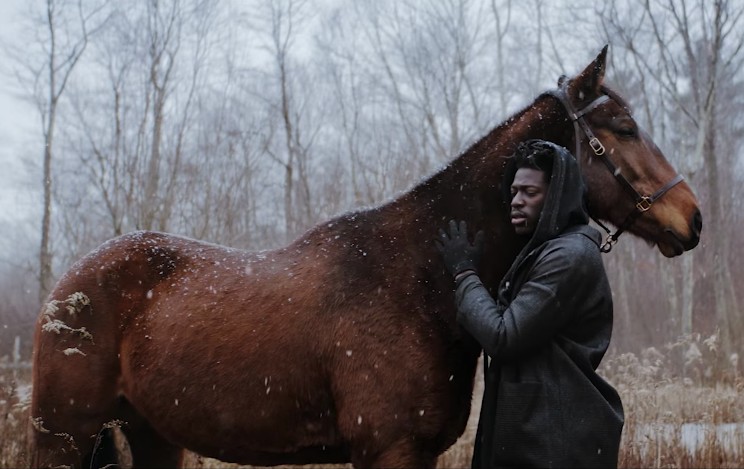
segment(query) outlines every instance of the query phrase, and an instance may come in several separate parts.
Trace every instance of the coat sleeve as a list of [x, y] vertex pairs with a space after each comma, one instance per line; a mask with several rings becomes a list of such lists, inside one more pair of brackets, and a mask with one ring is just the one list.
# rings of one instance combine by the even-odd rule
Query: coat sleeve
[[546, 249], [533, 266], [526, 281], [508, 306], [495, 302], [477, 275], [471, 274], [460, 280], [456, 289], [457, 317], [458, 321], [481, 345], [486, 353], [495, 361], [508, 361], [523, 356], [531, 350], [543, 346], [569, 322], [575, 306], [567, 303], [581, 292], [591, 274], [581, 268], [582, 260], [558, 248]]

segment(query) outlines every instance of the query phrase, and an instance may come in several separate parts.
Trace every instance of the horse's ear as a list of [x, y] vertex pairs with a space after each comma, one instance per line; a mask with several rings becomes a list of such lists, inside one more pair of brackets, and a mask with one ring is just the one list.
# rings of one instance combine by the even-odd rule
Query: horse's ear
[[561, 75], [558, 80], [557, 85], [560, 88], [567, 82], [568, 78], [568, 76], [564, 74], [565, 75]]
[[608, 49], [608, 45], [605, 45], [594, 61], [587, 66], [576, 78], [575, 81], [580, 89], [591, 94], [598, 94], [604, 79], [607, 53]]

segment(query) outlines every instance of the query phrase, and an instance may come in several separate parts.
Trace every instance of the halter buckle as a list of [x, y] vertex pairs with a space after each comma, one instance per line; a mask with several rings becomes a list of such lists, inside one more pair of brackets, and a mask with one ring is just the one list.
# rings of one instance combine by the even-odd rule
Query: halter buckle
[[595, 155], [600, 156], [604, 154], [605, 152], [605, 148], [597, 137], [594, 137], [589, 140], [589, 144], [593, 151], [594, 151]]
[[618, 239], [615, 235], [609, 233], [605, 241], [600, 248], [600, 252], [604, 253], [608, 253], [612, 250], [613, 246], [617, 243]]
[[647, 196], [642, 196], [640, 200], [637, 202], [636, 207], [640, 212], [645, 212], [649, 210], [651, 208], [652, 202], [651, 198]]

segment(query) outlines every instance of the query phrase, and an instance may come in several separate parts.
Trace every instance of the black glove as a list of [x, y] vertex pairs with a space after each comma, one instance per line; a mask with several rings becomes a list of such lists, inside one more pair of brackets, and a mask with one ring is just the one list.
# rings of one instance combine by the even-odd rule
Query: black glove
[[442, 229], [439, 230], [439, 237], [435, 239], [435, 243], [442, 256], [443, 260], [448, 271], [454, 276], [464, 271], [469, 270], [475, 271], [483, 248], [484, 238], [484, 231], [479, 231], [475, 236], [474, 242], [471, 246], [467, 236], [467, 229], [465, 221], [460, 221], [459, 229], [455, 220], [450, 220], [449, 225], [449, 235]]

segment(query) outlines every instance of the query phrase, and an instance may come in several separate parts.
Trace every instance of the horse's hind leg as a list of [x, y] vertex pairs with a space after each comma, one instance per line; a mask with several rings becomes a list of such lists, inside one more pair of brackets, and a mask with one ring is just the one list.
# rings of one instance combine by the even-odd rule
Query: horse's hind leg
[[132, 466], [138, 468], [173, 468], [182, 466], [183, 449], [171, 443], [154, 430], [152, 426], [143, 418], [137, 414], [132, 413], [122, 430], [128, 441], [132, 457]]
[[[68, 466], [76, 468], [87, 467], [92, 458], [97, 436], [108, 424], [117, 418], [117, 402], [114, 385], [115, 376], [104, 376], [98, 381], [80, 362], [88, 357], [62, 357], [63, 360], [69, 360], [71, 365], [68, 369], [61, 371], [57, 368], [35, 375], [31, 412], [30, 454], [32, 467], [45, 467]], [[116, 463], [110, 457], [106, 463]]]
[[56, 467], [65, 466], [73, 468], [103, 467], [118, 463], [118, 457], [115, 449], [110, 445], [108, 435], [111, 431], [105, 428], [107, 418], [101, 415], [83, 416], [73, 415], [60, 406], [51, 411], [32, 418], [31, 453], [31, 467]]

